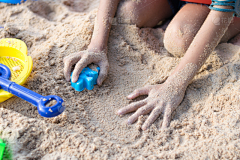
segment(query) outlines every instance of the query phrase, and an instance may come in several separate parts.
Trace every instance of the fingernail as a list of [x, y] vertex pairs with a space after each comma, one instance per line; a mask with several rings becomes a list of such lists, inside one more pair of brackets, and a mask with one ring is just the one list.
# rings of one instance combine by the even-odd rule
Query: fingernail
[[131, 125], [132, 124], [130, 119], [128, 119], [128, 125]]
[[118, 115], [121, 115], [122, 113], [121, 109], [120, 111], [119, 109], [117, 112]]
[[74, 84], [77, 80], [74, 76], [72, 80], [74, 82]]
[[162, 130], [165, 130], [167, 127], [166, 126], [162, 126]]
[[100, 80], [97, 80], [97, 84], [100, 86], [103, 84], [99, 82], [101, 81]]
[[142, 126], [142, 130], [146, 131], [144, 130], [148, 129], [144, 126]]
[[132, 99], [130, 98], [134, 95], [132, 94], [131, 94], [127, 96], [128, 99]]

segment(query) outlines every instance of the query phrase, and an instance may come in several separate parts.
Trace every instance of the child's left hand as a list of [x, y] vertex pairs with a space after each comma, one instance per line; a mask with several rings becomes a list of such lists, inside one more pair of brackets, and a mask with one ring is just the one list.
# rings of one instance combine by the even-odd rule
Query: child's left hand
[[123, 115], [130, 112], [136, 111], [133, 115], [129, 117], [128, 121], [128, 125], [133, 123], [137, 120], [139, 116], [147, 114], [151, 112], [152, 110], [152, 112], [148, 118], [145, 122], [142, 127], [143, 130], [145, 130], [158, 118], [161, 113], [164, 113], [162, 128], [167, 128], [170, 122], [172, 113], [179, 105], [182, 101], [184, 96], [187, 85], [177, 82], [175, 78], [170, 78], [164, 83], [163, 84], [147, 86], [136, 90], [126, 98], [131, 99], [133, 99], [141, 95], [147, 95], [149, 96], [145, 99], [138, 102], [131, 103], [131, 104], [121, 109], [116, 114]]

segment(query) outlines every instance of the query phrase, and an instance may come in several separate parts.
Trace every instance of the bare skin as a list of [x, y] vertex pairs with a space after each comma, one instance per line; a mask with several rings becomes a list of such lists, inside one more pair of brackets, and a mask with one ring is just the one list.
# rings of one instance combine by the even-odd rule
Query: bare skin
[[70, 81], [71, 69], [74, 64], [77, 64], [74, 69], [73, 73], [73, 77], [72, 81], [75, 82], [78, 80], [78, 77], [84, 67], [85, 67], [89, 64], [94, 63], [100, 66], [100, 71], [99, 76], [96, 83], [100, 86], [105, 79], [106, 79], [109, 67], [108, 61], [107, 58], [107, 45], [110, 29], [111, 28], [110, 19], [114, 17], [117, 7], [118, 4], [120, 0], [105, 0], [105, 2], [101, 2], [99, 6], [99, 11], [96, 20], [94, 30], [93, 37], [89, 46], [87, 50], [85, 51], [75, 53], [64, 58], [64, 74], [67, 81]]
[[[116, 13], [119, 17], [124, 15], [124, 19], [134, 19], [133, 23], [137, 23], [139, 27], [152, 27], [156, 25], [160, 21], [164, 19], [169, 18], [172, 14], [171, 9], [167, 1], [168, 0], [160, 1], [152, 1], [150, 0], [139, 3], [128, 1], [123, 4], [121, 3], [117, 13], [117, 7], [120, 1], [121, 0], [101, 0], [99, 7], [99, 9], [96, 20], [92, 39], [89, 45], [87, 50], [75, 53], [64, 58], [64, 74], [67, 81], [70, 81], [71, 69], [74, 64], [76, 64], [73, 73], [73, 77], [72, 81], [75, 82], [77, 81], [79, 75], [84, 67], [85, 67], [89, 64], [94, 63], [100, 67], [100, 71], [99, 76], [97, 82], [98, 85], [101, 85], [106, 78], [108, 72], [109, 66], [107, 58], [107, 45], [109, 34], [111, 27], [111, 20]], [[122, 14], [128, 6], [135, 8], [134, 12], [139, 12], [125, 15]], [[157, 14], [159, 11], [159, 6], [162, 11], [162, 14]], [[67, 3], [71, 4], [73, 0], [68, 1], [63, 3]], [[147, 10], [151, 10], [151, 12], [141, 12], [147, 9]], [[149, 17], [153, 17], [153, 20], [149, 20]], [[138, 18], [133, 16], [138, 15]]]
[[[198, 32], [194, 39], [183, 58], [179, 64], [165, 83], [144, 88], [135, 91], [127, 98], [133, 99], [140, 95], [148, 95], [148, 98], [146, 100], [142, 100], [146, 103], [141, 103], [134, 105], [131, 104], [118, 111], [119, 116], [120, 115], [137, 110], [135, 114], [129, 118], [129, 123], [133, 122], [132, 119], [135, 120], [137, 116], [143, 115], [149, 113], [151, 110], [152, 112], [150, 115], [151, 118], [146, 121], [142, 127], [145, 131], [163, 111], [164, 115], [162, 129], [166, 128], [170, 124], [170, 119], [169, 117], [171, 114], [177, 107], [181, 102], [185, 92], [187, 85], [197, 72], [199, 68], [203, 65], [207, 58], [219, 42], [229, 26], [231, 21], [227, 23], [222, 23], [219, 25], [215, 25], [212, 21], [213, 18], [222, 17], [231, 19], [233, 13], [227, 13], [215, 11], [211, 11], [208, 17], [205, 21], [201, 28]], [[162, 95], [168, 94], [167, 90], [161, 88], [169, 88], [179, 77], [179, 73], [181, 73], [188, 64], [195, 64], [197, 69], [194, 69], [193, 74], [192, 72], [184, 74], [185, 76], [184, 82], [177, 85], [183, 87], [175, 87], [175, 90], [178, 94], [172, 91], [171, 98], [169, 99]], [[156, 99], [152, 99], [152, 95], [158, 95]], [[155, 100], [157, 99], [161, 102]]]
[[[175, 56], [180, 57], [184, 55], [198, 32], [209, 14], [210, 10], [207, 6], [203, 5], [193, 4], [187, 4], [182, 7], [182, 8], [174, 17], [171, 21], [166, 30], [164, 40], [164, 44], [166, 49]], [[227, 42], [234, 37], [240, 33], [240, 18], [238, 18], [234, 17], [226, 32], [222, 38], [220, 42], [220, 43]], [[219, 19], [221, 18], [216, 17], [216, 18], [211, 19], [214, 24], [219, 25], [221, 21], [222, 22], [225, 23], [231, 19], [223, 18]], [[190, 15], [192, 16], [187, 16]]]
[[97, 64], [101, 69], [99, 76], [97, 80], [98, 85], [101, 85], [107, 75], [107, 73], [109, 66], [107, 58], [107, 54], [106, 52], [102, 52], [89, 50], [85, 50], [78, 53], [72, 54], [71, 55], [64, 58], [64, 63], [66, 67], [64, 67], [64, 73], [68, 82], [70, 79], [70, 75], [72, 66], [75, 64], [76, 64], [75, 68], [73, 72], [73, 77], [72, 81], [75, 82], [78, 80], [78, 76], [81, 72], [84, 67], [88, 65], [88, 64], [93, 63]]
[[[136, 90], [127, 97], [132, 100], [140, 95], [148, 95], [147, 99], [133, 103], [119, 110], [117, 113], [121, 115], [131, 112], [136, 111], [128, 120], [129, 125], [133, 123], [137, 120], [139, 116], [152, 112], [149, 117], [142, 127], [144, 131], [158, 118], [161, 113], [164, 113], [162, 128], [165, 128], [169, 126], [172, 112], [176, 109], [183, 99], [188, 84], [206, 60], [209, 55], [224, 36], [233, 37], [238, 33], [228, 34], [229, 25], [230, 25], [233, 13], [228, 13], [216, 11], [207, 11], [210, 13], [204, 13], [203, 17], [198, 17], [202, 19], [198, 25], [190, 23], [190, 28], [194, 30], [195, 28], [195, 34], [191, 34], [186, 37], [190, 42], [187, 47], [187, 51], [179, 64], [168, 79], [163, 84], [144, 87]], [[90, 49], [95, 48], [96, 53], [100, 53], [96, 50], [100, 49], [100, 52], [106, 48], [110, 27], [111, 25], [109, 21], [103, 21], [106, 23], [102, 23], [101, 19], [108, 16], [112, 18], [116, 12], [119, 1], [102, 0], [100, 4], [97, 20], [97, 29], [94, 29], [94, 33], [98, 38], [93, 38], [89, 46]], [[141, 14], [145, 15], [143, 19], [139, 19], [142, 17], [136, 15], [129, 18], [135, 18], [130, 22], [135, 22], [139, 27], [143, 26], [154, 25], [157, 18], [154, 18], [151, 22], [151, 14], [147, 14], [148, 11], [145, 9], [140, 12], [134, 12], [134, 14]], [[169, 28], [179, 19], [183, 18], [187, 19], [185, 12], [194, 17], [194, 14], [189, 13], [186, 8], [192, 7], [191, 11], [195, 11], [194, 7], [199, 6], [197, 5], [187, 4], [175, 17], [179, 17], [178, 19], [174, 18], [168, 27], [166, 33], [167, 34]], [[67, 81], [70, 74], [70, 66], [79, 60], [82, 61], [78, 54], [74, 55], [76, 60], [72, 60], [72, 63], [67, 62], [70, 60], [64, 60], [65, 64], [65, 74]], [[81, 55], [90, 58], [85, 64], [92, 62], [99, 63], [106, 60], [105, 58], [99, 58], [97, 62], [92, 60], [92, 59], [88, 54], [93, 52], [86, 52]], [[225, 22], [218, 25], [214, 24], [212, 20], [224, 18], [230, 19], [230, 21]], [[78, 65], [79, 69], [75, 67], [74, 71], [76, 76], [84, 66]], [[154, 13], [154, 9], [156, 9], [156, 3], [151, 9], [151, 13]], [[165, 7], [166, 13], [170, 13], [170, 7], [169, 8]], [[177, 40], [176, 37], [170, 37], [172, 41]], [[150, 4], [150, 1], [144, 1], [145, 5]], [[238, 27], [234, 23], [232, 27]], [[98, 43], [94, 43], [96, 39], [98, 39]], [[185, 42], [183, 46], [177, 46], [180, 47], [185, 47]], [[134, 7], [138, 6], [138, 4], [134, 4]], [[101, 84], [103, 80], [97, 82]], [[168, 18], [161, 15], [160, 17]], [[140, 11], [136, 9], [133, 11]], [[98, 57], [104, 57], [103, 55]]]
[[120, 2], [116, 13], [116, 17], [127, 20], [130, 20], [130, 24], [135, 24], [139, 27], [146, 27], [150, 28], [155, 26], [161, 21], [169, 18], [174, 15], [173, 14], [170, 6], [167, 0], [142, 0], [142, 1], [138, 3], [131, 0], [127, 0], [129, 1], [122, 1]]
[[128, 96], [129, 99], [133, 99], [141, 95], [148, 95], [148, 97], [141, 101], [133, 103], [119, 110], [117, 114], [122, 115], [130, 112], [137, 111], [133, 115], [129, 117], [128, 122], [130, 124], [134, 123], [138, 118], [139, 116], [147, 114], [151, 112], [150, 116], [148, 118], [143, 125], [141, 129], [145, 130], [158, 118], [161, 113], [164, 113], [164, 117], [162, 127], [163, 129], [168, 127], [171, 119], [171, 114], [179, 105], [182, 101], [189, 81], [193, 78], [197, 69], [197, 65], [189, 63], [184, 69], [175, 74], [168, 78], [166, 82], [162, 84], [156, 85], [147, 86], [136, 90]]

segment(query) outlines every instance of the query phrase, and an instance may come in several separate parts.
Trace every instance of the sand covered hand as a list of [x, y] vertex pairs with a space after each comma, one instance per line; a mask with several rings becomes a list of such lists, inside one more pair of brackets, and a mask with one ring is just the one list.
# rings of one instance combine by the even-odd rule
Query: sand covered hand
[[70, 81], [71, 70], [73, 65], [76, 64], [74, 70], [73, 69], [72, 81], [75, 82], [78, 80], [79, 75], [84, 68], [88, 65], [92, 63], [93, 63], [97, 64], [100, 68], [100, 71], [99, 76], [97, 80], [97, 84], [100, 85], [101, 85], [104, 80], [106, 79], [109, 67], [109, 65], [107, 57], [107, 53], [102, 51], [96, 51], [87, 50], [79, 52], [70, 55], [64, 58], [64, 74], [67, 81]]
[[137, 111], [133, 115], [129, 117], [128, 122], [130, 124], [134, 123], [140, 115], [145, 115], [151, 112], [150, 116], [149, 116], [141, 128], [145, 130], [161, 115], [159, 114], [164, 113], [162, 127], [163, 129], [168, 127], [171, 119], [171, 115], [173, 111], [177, 108], [182, 101], [184, 97], [186, 89], [189, 83], [194, 76], [198, 69], [196, 64], [189, 63], [181, 70], [175, 73], [168, 78], [163, 84], [153, 85], [147, 86], [136, 90], [126, 98], [133, 99], [141, 95], [148, 95], [147, 98], [138, 102], [131, 103], [131, 104], [119, 110], [116, 114], [123, 115], [130, 112]]
[[118, 114], [121, 115], [131, 112], [136, 111], [133, 115], [129, 117], [128, 121], [128, 125], [133, 123], [137, 120], [139, 116], [147, 114], [151, 112], [150, 116], [149, 116], [145, 122], [142, 127], [143, 130], [145, 130], [159, 117], [162, 112], [164, 115], [162, 126], [162, 128], [167, 128], [170, 122], [171, 118], [171, 114], [178, 106], [182, 101], [183, 99], [186, 88], [185, 86], [175, 85], [177, 84], [173, 81], [168, 81], [163, 84], [147, 86], [139, 89], [137, 89], [131, 94], [126, 98], [131, 99], [133, 99], [141, 95], [147, 95], [149, 96], [145, 99], [138, 102], [132, 103], [129, 105], [123, 108], [118, 111]]

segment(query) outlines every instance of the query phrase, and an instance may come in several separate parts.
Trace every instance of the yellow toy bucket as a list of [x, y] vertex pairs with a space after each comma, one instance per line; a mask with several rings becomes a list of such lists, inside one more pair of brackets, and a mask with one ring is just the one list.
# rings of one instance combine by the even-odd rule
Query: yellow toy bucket
[[[6, 38], [4, 39], [0, 39], [0, 63], [6, 65], [11, 71], [11, 76], [10, 80], [20, 85], [23, 85], [29, 76], [32, 70], [32, 64], [33, 66], [32, 60], [30, 56], [27, 56], [27, 48], [26, 44], [22, 41], [17, 39], [11, 38]], [[0, 90], [0, 102], [2, 102], [14, 96], [10, 93], [1, 89]]]

